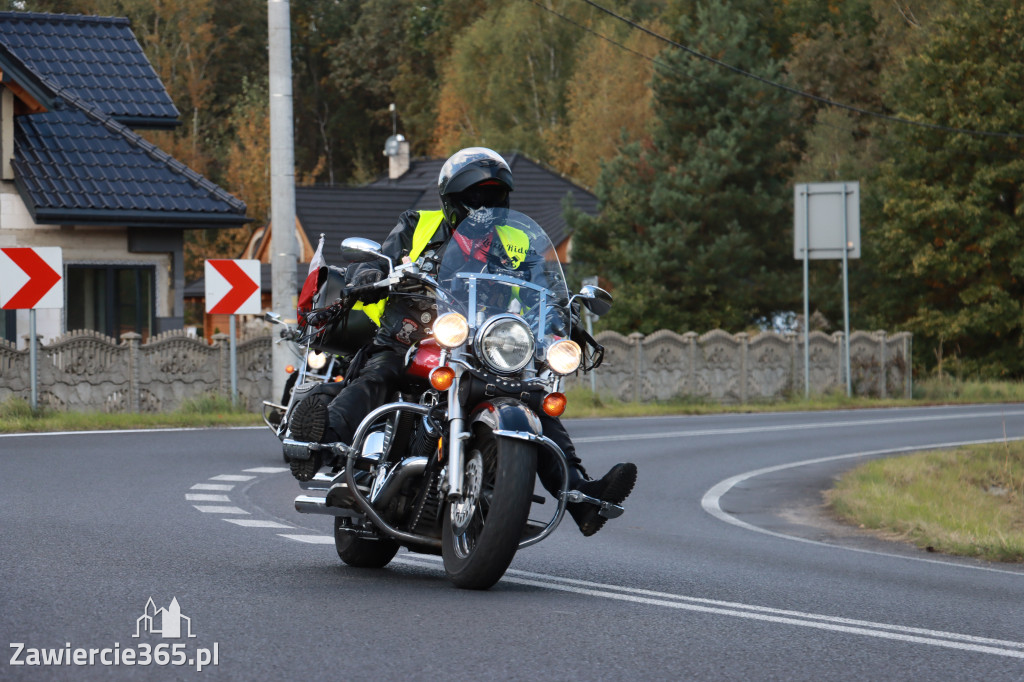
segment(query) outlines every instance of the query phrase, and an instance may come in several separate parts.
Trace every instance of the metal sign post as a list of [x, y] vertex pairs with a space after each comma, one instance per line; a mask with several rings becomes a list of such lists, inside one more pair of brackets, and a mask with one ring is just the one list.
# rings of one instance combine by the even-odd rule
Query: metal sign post
[[[587, 334], [593, 337], [593, 321], [594, 315], [584, 306], [583, 311]], [[589, 378], [592, 394], [597, 395], [595, 370], [589, 371]], [[596, 275], [588, 278], [583, 278], [582, 285], [587, 286], [598, 286], [599, 279]]]
[[38, 407], [38, 395], [37, 372], [38, 368], [36, 314], [36, 308], [64, 308], [63, 270], [62, 251], [60, 247], [9, 247], [0, 249], [0, 310], [29, 309], [30, 387], [30, 406], [34, 412]]
[[794, 189], [795, 206], [794, 217], [794, 257], [803, 260], [804, 276], [804, 360], [805, 396], [810, 395], [809, 358], [809, 259], [842, 259], [844, 310], [844, 364], [847, 395], [852, 395], [852, 383], [850, 354], [848, 260], [860, 257], [859, 182], [843, 182], [796, 185]]
[[204, 264], [206, 312], [210, 314], [225, 314], [229, 316], [229, 346], [231, 393], [232, 406], [237, 406], [238, 392], [236, 340], [236, 314], [259, 314], [261, 307], [260, 264], [258, 260], [244, 259], [209, 259]]

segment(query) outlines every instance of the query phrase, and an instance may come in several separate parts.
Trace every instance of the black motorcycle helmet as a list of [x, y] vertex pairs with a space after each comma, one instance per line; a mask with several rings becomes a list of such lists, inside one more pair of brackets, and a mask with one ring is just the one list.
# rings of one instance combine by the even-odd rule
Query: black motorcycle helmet
[[454, 229], [472, 210], [485, 207], [498, 208], [509, 208], [509, 193], [515, 188], [510, 168], [503, 158], [492, 150], [480, 146], [459, 150], [447, 160], [441, 169], [438, 180], [438, 189], [443, 213]]

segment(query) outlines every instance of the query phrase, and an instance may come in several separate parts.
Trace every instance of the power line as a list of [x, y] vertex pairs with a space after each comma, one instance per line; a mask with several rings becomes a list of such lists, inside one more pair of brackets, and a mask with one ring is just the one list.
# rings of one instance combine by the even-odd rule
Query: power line
[[[583, 2], [627, 25], [691, 55], [743, 76], [800, 97], [806, 98], [824, 105], [840, 108], [859, 114], [899, 123], [945, 132], [987, 137], [995, 137], [1011, 139], [1024, 139], [1024, 134], [982, 131], [954, 127], [918, 121], [897, 116], [876, 112], [815, 95], [754, 74], [700, 52], [688, 46], [661, 35], [628, 18], [622, 16], [598, 4], [592, 0], [583, 0]], [[588, 28], [588, 31], [636, 54], [641, 54], [604, 37]], [[552, 10], [547, 10], [580, 27], [580, 24]], [[534, 0], [534, 4], [542, 7]]]

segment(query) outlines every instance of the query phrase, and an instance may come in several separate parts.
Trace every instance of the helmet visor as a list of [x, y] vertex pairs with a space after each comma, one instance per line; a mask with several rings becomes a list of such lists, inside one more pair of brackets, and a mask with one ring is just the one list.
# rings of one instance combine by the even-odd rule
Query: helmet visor
[[507, 186], [495, 180], [490, 180], [473, 185], [457, 195], [463, 205], [471, 209], [509, 207], [509, 190]]

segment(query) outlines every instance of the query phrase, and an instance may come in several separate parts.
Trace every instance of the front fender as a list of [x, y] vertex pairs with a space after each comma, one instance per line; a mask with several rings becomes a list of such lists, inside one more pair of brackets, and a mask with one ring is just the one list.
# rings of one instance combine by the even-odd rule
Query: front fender
[[557, 506], [551, 519], [547, 524], [519, 543], [519, 550], [532, 545], [549, 536], [560, 523], [565, 513], [568, 500], [568, 484], [569, 466], [564, 453], [553, 441], [543, 435], [543, 429], [539, 418], [528, 406], [516, 399], [507, 397], [497, 397], [485, 401], [476, 407], [471, 414], [469, 420], [470, 430], [474, 424], [485, 424], [496, 436], [529, 441], [551, 453], [560, 468], [562, 476], [560, 492], [556, 497]]
[[493, 431], [509, 431], [527, 433], [537, 436], [542, 436], [543, 429], [538, 416], [526, 405], [520, 401], [509, 397], [496, 397], [484, 401], [474, 408], [468, 421], [471, 426], [479, 423], [485, 425]]

